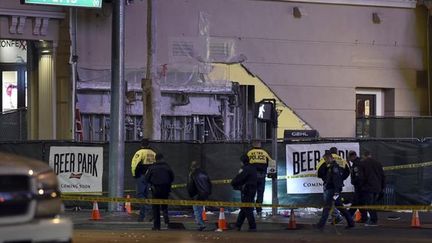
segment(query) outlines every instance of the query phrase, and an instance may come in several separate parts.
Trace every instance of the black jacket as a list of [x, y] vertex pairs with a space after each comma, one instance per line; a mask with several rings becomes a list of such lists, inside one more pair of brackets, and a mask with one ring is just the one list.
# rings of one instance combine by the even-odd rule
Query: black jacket
[[194, 197], [197, 196], [197, 200], [207, 200], [212, 191], [212, 184], [208, 175], [205, 171], [199, 168], [198, 168], [191, 172], [188, 179], [187, 187], [188, 191], [190, 197]]
[[145, 180], [150, 184], [153, 186], [164, 186], [169, 185], [170, 187], [174, 179], [174, 174], [169, 165], [166, 163], [162, 161], [158, 161], [150, 166], [148, 169], [147, 173], [145, 175]]
[[363, 171], [364, 175], [364, 179], [362, 182], [361, 187], [361, 191], [365, 192], [378, 193], [382, 192], [384, 190], [385, 186], [385, 177], [383, 169], [381, 163], [376, 160], [372, 158], [366, 158], [361, 162], [362, 164]]
[[235, 176], [232, 180], [231, 184], [235, 191], [236, 190], [240, 190], [244, 193], [252, 192], [256, 191], [258, 180], [256, 167], [248, 163], [243, 166], [240, 173]]
[[360, 158], [357, 157], [353, 162], [352, 160], [351, 173], [351, 184], [354, 186], [356, 191], [361, 189], [361, 185], [362, 185], [364, 178], [363, 168], [361, 166], [361, 162]]
[[340, 193], [341, 192], [344, 185], [343, 182], [349, 175], [349, 169], [347, 166], [344, 168], [340, 167], [336, 162], [333, 162], [329, 164], [324, 164], [318, 168], [318, 177], [322, 179], [324, 183], [324, 188], [327, 190], [331, 189], [338, 193]]

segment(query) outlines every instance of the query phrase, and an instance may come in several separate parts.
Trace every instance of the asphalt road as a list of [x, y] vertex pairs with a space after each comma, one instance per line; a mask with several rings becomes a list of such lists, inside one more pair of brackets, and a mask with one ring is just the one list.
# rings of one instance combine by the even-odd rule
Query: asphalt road
[[98, 242], [133, 242], [166, 243], [170, 242], [177, 243], [216, 242], [250, 243], [265, 242], [277, 243], [278, 242], [294, 242], [298, 243], [305, 242], [338, 242], [349, 243], [362, 242], [360, 243], [371, 242], [432, 242], [432, 229], [391, 228], [376, 227], [372, 228], [361, 226], [346, 231], [343, 226], [329, 226], [322, 232], [312, 228], [307, 228], [289, 231], [288, 230], [280, 231], [261, 231], [252, 233], [231, 231], [219, 232], [210, 231], [202, 232], [187, 230], [172, 230], [152, 231], [149, 229], [133, 229], [110, 227], [103, 229], [76, 229], [74, 232], [73, 242], [83, 243]]

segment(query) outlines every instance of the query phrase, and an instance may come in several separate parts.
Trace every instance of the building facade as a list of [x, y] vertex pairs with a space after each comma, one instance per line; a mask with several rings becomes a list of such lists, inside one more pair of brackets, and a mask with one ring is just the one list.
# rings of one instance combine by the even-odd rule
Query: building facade
[[[68, 28], [65, 21], [67, 16], [63, 8], [43, 6], [29, 6], [20, 4], [20, 1], [9, 0], [0, 2], [0, 52], [1, 107], [3, 113], [18, 111], [24, 114], [19, 116], [20, 120], [13, 123], [3, 120], [2, 139], [53, 139], [71, 137], [70, 102], [70, 74], [68, 64], [70, 42], [68, 35], [63, 40], [60, 34], [60, 28]], [[26, 132], [22, 132], [22, 126], [27, 126]], [[21, 134], [8, 134], [15, 131]]]
[[[126, 47], [125, 63], [127, 87], [126, 118], [127, 139], [140, 139], [148, 129], [151, 138], [166, 140], [206, 140], [243, 139], [267, 136], [270, 129], [254, 119], [254, 103], [264, 99], [276, 99], [279, 116], [278, 137], [282, 137], [284, 129], [303, 130], [316, 129], [322, 137], [354, 137], [356, 133], [356, 118], [364, 116], [430, 116], [430, 86], [428, 71], [428, 10], [416, 0], [307, 0], [301, 1], [209, 0], [163, 0], [153, 1], [154, 28], [152, 32], [155, 50], [153, 76], [155, 81], [148, 89], [153, 96], [141, 92], [146, 70], [147, 54], [146, 1], [134, 0], [126, 6], [125, 39]], [[15, 15], [0, 11], [0, 39], [29, 41], [39, 48], [41, 38], [51, 45], [53, 71], [49, 71], [51, 79], [42, 76], [47, 72], [33, 72], [29, 82], [36, 82], [39, 86], [27, 92], [30, 111], [30, 138], [52, 138], [67, 139], [73, 137], [74, 109], [72, 95], [75, 91], [71, 73], [71, 56], [77, 65], [76, 91], [77, 103], [84, 126], [84, 140], [101, 141], [108, 139], [109, 122], [112, 8], [110, 2], [104, 2], [101, 9], [77, 9], [76, 35], [71, 35], [70, 28], [75, 22], [67, 8], [54, 8], [20, 5], [19, 1], [9, 0], [0, 2], [0, 10], [33, 11], [49, 10], [58, 17], [49, 17], [48, 35], [34, 35], [34, 25], [25, 24], [23, 34], [11, 33]], [[76, 38], [76, 55], [72, 55], [69, 46]], [[50, 80], [48, 89], [44, 87], [41, 80]], [[39, 70], [43, 62], [42, 53], [39, 58]], [[19, 16], [16, 21], [18, 29], [21, 21]], [[143, 121], [142, 113], [150, 119]], [[43, 123], [48, 118], [51, 123]], [[142, 132], [143, 122], [146, 128]]]

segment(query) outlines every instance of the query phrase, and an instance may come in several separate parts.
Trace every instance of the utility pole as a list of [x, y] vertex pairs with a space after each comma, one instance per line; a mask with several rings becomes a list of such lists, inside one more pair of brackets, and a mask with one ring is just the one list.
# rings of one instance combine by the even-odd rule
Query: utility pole
[[[124, 120], [125, 112], [125, 89], [124, 70], [125, 24], [125, 0], [117, 0], [112, 3], [113, 10], [112, 19], [112, 47], [111, 78], [111, 96], [110, 119], [110, 130], [109, 153], [109, 197], [123, 197], [124, 189], [124, 142], [125, 124]], [[116, 212], [121, 211], [120, 203], [109, 203], [109, 212]]]
[[149, 93], [152, 89], [147, 86], [151, 86], [152, 80], [152, 72], [153, 52], [152, 37], [153, 39], [152, 30], [152, 0], [147, 0], [147, 23], [146, 27], [147, 47], [147, 55], [146, 74], [144, 79], [142, 79], [142, 92], [143, 114], [143, 118], [142, 116], [143, 121], [142, 125], [143, 137], [151, 138], [152, 131], [149, 131], [149, 129], [152, 129], [152, 117], [146, 115], [147, 111], [152, 106], [146, 102], [151, 102], [151, 99], [146, 97], [151, 97]]
[[[277, 162], [278, 158], [277, 153], [277, 136], [278, 120], [278, 116], [276, 108], [276, 103], [274, 100], [274, 106], [273, 115], [275, 116], [272, 124], [273, 126], [272, 150], [272, 156], [275, 164], [274, 164], [276, 171], [272, 177], [271, 176], [272, 182], [272, 204], [274, 205], [279, 204], [278, 197], [278, 190], [277, 169]], [[277, 215], [278, 208], [273, 206], [272, 211], [272, 215], [275, 216]]]
[[147, 0], [147, 57], [146, 74], [144, 79], [142, 79], [143, 109], [143, 136], [150, 139], [159, 140], [160, 138], [160, 105], [161, 95], [158, 81], [155, 77], [155, 68], [157, 65], [156, 44], [157, 46], [156, 36], [156, 22], [157, 20], [156, 15], [157, 1], [153, 0]]

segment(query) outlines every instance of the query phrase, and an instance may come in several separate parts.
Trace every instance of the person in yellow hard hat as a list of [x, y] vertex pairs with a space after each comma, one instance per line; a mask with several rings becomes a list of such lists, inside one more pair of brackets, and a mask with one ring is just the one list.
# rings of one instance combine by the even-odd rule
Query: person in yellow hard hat
[[[249, 163], [255, 167], [257, 171], [258, 182], [257, 185], [257, 190], [256, 203], [262, 203], [265, 189], [265, 181], [267, 173], [267, 168], [269, 163], [272, 159], [265, 150], [261, 148], [261, 142], [255, 139], [252, 143], [253, 148], [246, 153], [249, 159]], [[257, 206], [256, 210], [258, 218], [262, 216], [262, 208]]]
[[[149, 145], [149, 140], [144, 138], [141, 142], [141, 147], [134, 155], [131, 162], [131, 169], [132, 175], [136, 180], [136, 186], [137, 198], [148, 198], [148, 192], [149, 188], [148, 184], [145, 180], [144, 177], [150, 165], [152, 165], [156, 160], [156, 152]], [[146, 212], [150, 212], [150, 207], [145, 205], [141, 205], [138, 220], [140, 223], [144, 220]], [[150, 214], [149, 222], [152, 218]]]

